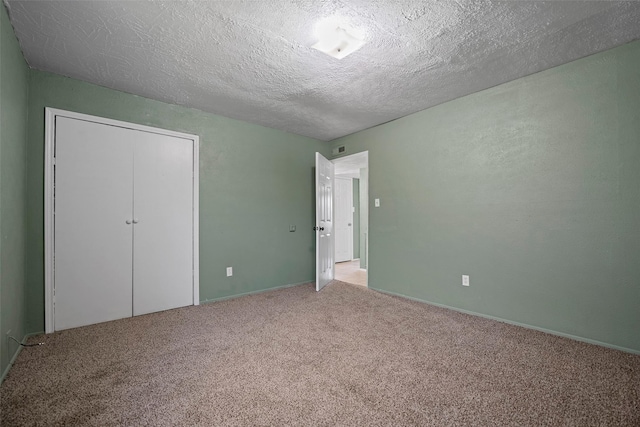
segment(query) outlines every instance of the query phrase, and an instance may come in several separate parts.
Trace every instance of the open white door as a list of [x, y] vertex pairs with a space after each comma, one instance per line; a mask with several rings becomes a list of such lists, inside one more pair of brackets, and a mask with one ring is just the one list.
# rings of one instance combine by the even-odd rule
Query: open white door
[[334, 164], [318, 153], [316, 153], [315, 166], [316, 192], [316, 221], [314, 229], [316, 232], [316, 290], [318, 291], [334, 279], [334, 245], [333, 224], [333, 202], [334, 180]]

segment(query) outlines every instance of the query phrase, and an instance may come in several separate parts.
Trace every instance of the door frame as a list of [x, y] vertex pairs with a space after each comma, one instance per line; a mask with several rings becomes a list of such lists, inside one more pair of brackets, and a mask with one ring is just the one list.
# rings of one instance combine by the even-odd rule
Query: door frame
[[[364, 236], [364, 242], [361, 242], [360, 253], [360, 260], [365, 256], [365, 260], [367, 275], [367, 287], [369, 287], [370, 280], [369, 249], [370, 221], [370, 207], [369, 203], [370, 199], [370, 183], [369, 179], [370, 175], [370, 155], [369, 150], [364, 150], [353, 153], [334, 157], [330, 160], [334, 164], [342, 159], [357, 155], [366, 153], [366, 195], [365, 199], [366, 211], [365, 218], [366, 216], [367, 231]], [[360, 207], [361, 213], [363, 208], [362, 197], [363, 199], [362, 188], [360, 194], [361, 200]], [[362, 175], [359, 179], [362, 180]], [[360, 225], [362, 228], [362, 221]]]
[[55, 238], [54, 202], [55, 162], [55, 124], [57, 116], [152, 133], [181, 138], [192, 141], [193, 145], [193, 226], [192, 230], [193, 276], [192, 290], [193, 294], [193, 305], [199, 305], [199, 148], [199, 136], [195, 135], [111, 119], [53, 108], [45, 107], [44, 194], [44, 244], [45, 254], [44, 265], [45, 321], [45, 333], [54, 333], [54, 297], [55, 279], [54, 272]]

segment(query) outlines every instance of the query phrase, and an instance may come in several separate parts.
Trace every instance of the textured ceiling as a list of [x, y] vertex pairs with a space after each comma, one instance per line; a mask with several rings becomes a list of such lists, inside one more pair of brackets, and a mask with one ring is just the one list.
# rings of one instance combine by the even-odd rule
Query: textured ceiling
[[[313, 1], [291, 0], [250, 1], [5, 1], [29, 66], [142, 96], [202, 110], [324, 140], [334, 139], [438, 104], [640, 38], [640, 3], [607, 1], [502, 1], [470, 0], [419, 1], [401, 0], [337, 0]], [[360, 50], [339, 61], [311, 48], [315, 41], [314, 26], [318, 20], [336, 16], [346, 25], [363, 34], [366, 43]]]

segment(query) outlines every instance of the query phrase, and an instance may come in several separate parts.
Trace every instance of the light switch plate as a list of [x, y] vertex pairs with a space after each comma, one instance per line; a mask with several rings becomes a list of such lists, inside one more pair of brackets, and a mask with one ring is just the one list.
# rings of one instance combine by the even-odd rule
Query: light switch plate
[[227, 267], [226, 269], [226, 273], [227, 277], [229, 277], [233, 276], [233, 268], [231, 267]]
[[289, 231], [291, 232], [295, 232], [296, 230], [296, 226], [294, 225], [290, 225], [289, 227]]
[[377, 197], [374, 201], [375, 208], [376, 207], [380, 207], [380, 199], [378, 198]]
[[469, 275], [462, 275], [462, 286], [470, 286], [470, 282]]

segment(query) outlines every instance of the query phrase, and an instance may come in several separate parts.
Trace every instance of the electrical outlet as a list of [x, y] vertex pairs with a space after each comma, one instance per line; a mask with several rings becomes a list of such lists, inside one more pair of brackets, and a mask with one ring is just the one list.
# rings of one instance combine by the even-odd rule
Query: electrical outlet
[[470, 284], [469, 275], [462, 275], [462, 286], [470, 286]]
[[296, 226], [294, 225], [290, 225], [289, 227], [289, 231], [291, 232], [295, 232], [296, 230]]
[[229, 277], [233, 276], [233, 268], [231, 267], [227, 267], [226, 269], [226, 273], [227, 277]]

